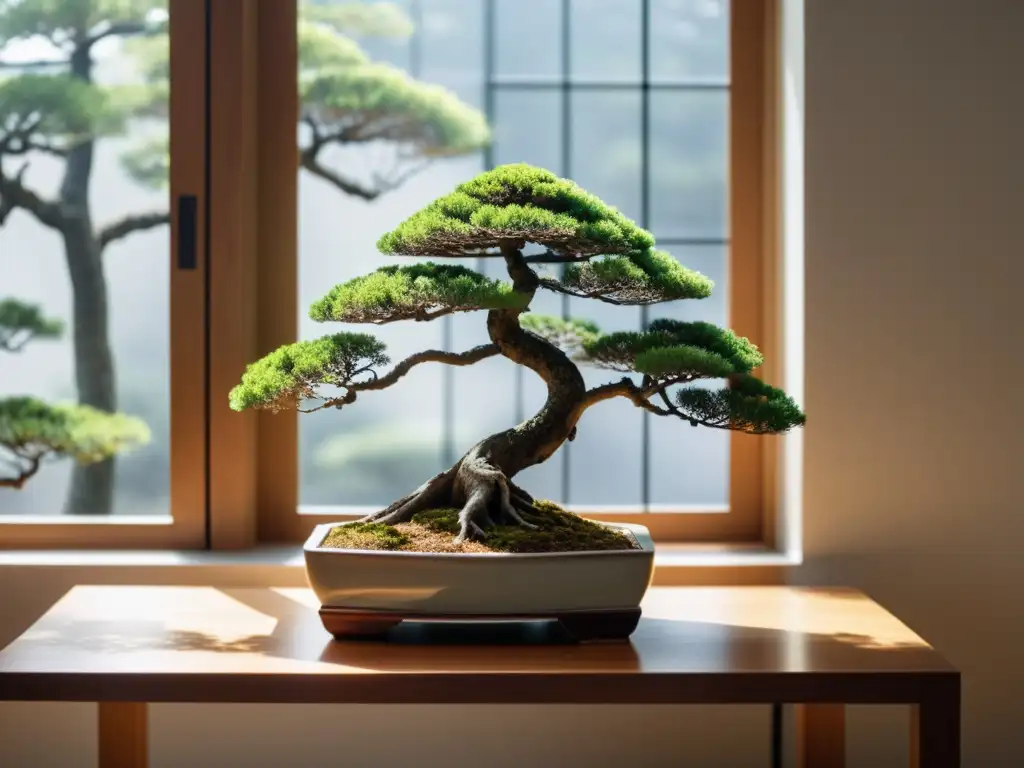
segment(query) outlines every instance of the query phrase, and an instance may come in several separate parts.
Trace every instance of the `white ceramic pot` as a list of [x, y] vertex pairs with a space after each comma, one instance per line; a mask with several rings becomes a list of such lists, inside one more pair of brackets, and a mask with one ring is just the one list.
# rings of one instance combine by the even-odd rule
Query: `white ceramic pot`
[[325, 609], [416, 615], [498, 617], [511, 615], [538, 616], [586, 612], [636, 611], [652, 578], [654, 545], [647, 528], [636, 524], [606, 524], [633, 535], [641, 549], [583, 552], [545, 553], [426, 553], [324, 548], [319, 545], [337, 524], [318, 525], [303, 547], [309, 583]]

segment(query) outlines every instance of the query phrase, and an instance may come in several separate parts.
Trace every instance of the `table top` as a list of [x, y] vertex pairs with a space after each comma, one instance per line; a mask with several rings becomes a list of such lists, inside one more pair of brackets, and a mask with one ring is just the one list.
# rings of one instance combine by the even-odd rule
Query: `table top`
[[644, 601], [642, 622], [628, 643], [577, 645], [562, 639], [557, 626], [547, 623], [449, 624], [404, 623], [392, 631], [389, 641], [334, 641], [319, 622], [316, 597], [307, 589], [138, 586], [79, 586], [72, 589], [18, 639], [0, 653], [0, 700], [249, 702], [452, 703], [739, 703], [804, 701], [913, 702], [930, 682], [959, 674], [940, 655], [899, 620], [859, 591], [786, 587], [652, 588]]

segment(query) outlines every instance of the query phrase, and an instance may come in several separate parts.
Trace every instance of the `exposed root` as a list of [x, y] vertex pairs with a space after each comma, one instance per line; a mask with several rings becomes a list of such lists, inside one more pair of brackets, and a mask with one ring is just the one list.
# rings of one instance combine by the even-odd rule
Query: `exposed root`
[[514, 483], [510, 480], [507, 480], [508, 487], [513, 500], [518, 499], [529, 507], [531, 506], [534, 500], [532, 496], [526, 491]]
[[399, 509], [415, 497], [417, 493], [412, 493], [394, 502], [386, 508], [377, 512], [366, 516], [359, 521], [361, 522], [377, 522]]
[[441, 505], [450, 498], [452, 487], [459, 465], [437, 475], [410, 494], [395, 502], [385, 509], [363, 518], [360, 522], [378, 522], [391, 525], [407, 522], [418, 512]]
[[533, 498], [529, 493], [513, 483], [475, 449], [452, 468], [435, 476], [415, 491], [394, 502], [386, 508], [363, 518], [361, 522], [377, 522], [389, 525], [408, 523], [417, 512], [440, 507], [461, 507], [459, 515], [460, 530], [454, 542], [462, 543], [468, 540], [483, 540], [486, 536], [486, 530], [498, 524], [519, 525], [535, 531], [537, 527], [523, 518], [533, 510]]
[[[537, 526], [527, 522], [518, 512], [511, 500], [511, 495], [510, 482], [502, 475], [499, 480], [500, 503], [503, 514], [512, 521], [531, 530], [537, 530]], [[533, 505], [527, 505], [521, 501], [519, 503], [529, 509]]]
[[496, 523], [490, 513], [497, 513], [499, 522], [507, 524], [513, 523], [532, 529], [537, 527], [524, 519], [520, 513], [531, 508], [532, 500], [527, 493], [510, 482], [506, 476], [482, 457], [472, 452], [460, 463], [455, 487], [465, 499], [459, 515], [460, 531], [455, 541], [459, 543], [484, 536], [484, 530]]
[[490, 525], [492, 522], [487, 508], [493, 486], [495, 482], [493, 475], [494, 470], [482, 459], [468, 457], [462, 461], [457, 482], [460, 491], [466, 495], [466, 501], [459, 514], [460, 531], [455, 540], [457, 544], [473, 538], [482, 538], [484, 534], [481, 525]]

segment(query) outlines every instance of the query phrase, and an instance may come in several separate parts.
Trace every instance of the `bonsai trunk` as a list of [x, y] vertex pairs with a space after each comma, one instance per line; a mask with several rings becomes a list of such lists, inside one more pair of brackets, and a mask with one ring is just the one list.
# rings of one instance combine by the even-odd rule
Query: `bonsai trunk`
[[[114, 361], [108, 338], [108, 301], [101, 247], [94, 231], [88, 196], [94, 155], [94, 141], [88, 140], [75, 145], [68, 153], [60, 195], [60, 201], [65, 222], [62, 232], [72, 291], [72, 315], [75, 377], [79, 402], [109, 412], [117, 411]], [[65, 510], [66, 514], [111, 514], [113, 505], [115, 466], [113, 458], [86, 466], [74, 465]], [[90, 82], [92, 65], [89, 49], [77, 49], [71, 58], [71, 72], [74, 77]]]
[[[520, 515], [532, 508], [532, 497], [510, 481], [519, 471], [547, 460], [565, 441], [573, 439], [577, 422], [582, 414], [586, 388], [577, 366], [559, 349], [545, 340], [522, 329], [519, 323], [520, 309], [490, 310], [487, 320], [489, 336], [505, 357], [536, 372], [547, 384], [548, 392], [545, 404], [536, 415], [513, 428], [491, 435], [474, 446], [450, 469], [437, 475], [414, 492], [365, 520], [393, 524], [406, 522], [419, 511], [440, 507], [461, 508], [459, 540], [481, 537], [487, 527], [496, 524], [531, 525]], [[528, 306], [539, 280], [514, 244], [507, 244], [501, 248], [516, 292], [523, 296], [523, 307]]]

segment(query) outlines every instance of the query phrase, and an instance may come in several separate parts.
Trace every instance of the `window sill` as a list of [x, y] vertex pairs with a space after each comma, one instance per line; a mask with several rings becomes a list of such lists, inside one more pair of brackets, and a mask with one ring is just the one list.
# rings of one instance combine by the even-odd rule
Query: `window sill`
[[[133, 550], [20, 550], [0, 551], [0, 569], [52, 569], [81, 571], [76, 577], [93, 583], [131, 580], [135, 582], [237, 584], [285, 586], [305, 586], [302, 551], [294, 546], [261, 546], [243, 551]], [[798, 564], [799, 560], [788, 554], [754, 546], [668, 545], [658, 546], [655, 556], [655, 583], [661, 585], [783, 583], [786, 568]]]

